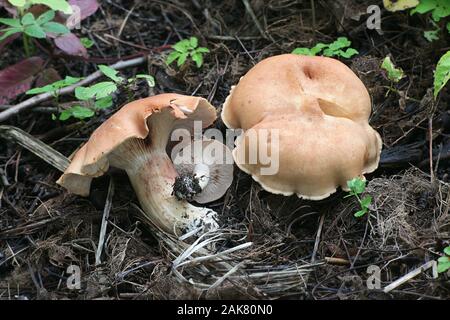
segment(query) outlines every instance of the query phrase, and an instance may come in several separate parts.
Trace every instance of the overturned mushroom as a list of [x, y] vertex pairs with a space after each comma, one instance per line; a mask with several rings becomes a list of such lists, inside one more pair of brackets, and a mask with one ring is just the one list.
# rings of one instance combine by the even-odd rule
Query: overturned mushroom
[[124, 106], [116, 113], [93, 132], [88, 142], [74, 155], [70, 165], [57, 182], [71, 192], [83, 196], [88, 196], [92, 178], [103, 175], [111, 166], [126, 170], [146, 217], [154, 224], [167, 232], [178, 234], [198, 227], [213, 228], [217, 227], [214, 217], [216, 213], [210, 209], [194, 206], [185, 201], [179, 201], [172, 194], [172, 189], [177, 173], [171, 160], [165, 150], [172, 130], [179, 128], [192, 130], [194, 121], [200, 121], [204, 129], [209, 126], [216, 120], [216, 109], [203, 98], [173, 94], [162, 94], [132, 102]]
[[176, 178], [174, 186], [174, 195], [179, 199], [193, 200], [199, 203], [206, 203], [214, 201], [222, 197], [230, 186], [233, 179], [233, 160], [231, 152], [227, 146], [216, 140], [203, 139], [199, 140], [195, 140], [191, 143], [183, 148], [173, 156], [173, 161], [179, 176]]
[[[241, 128], [246, 132], [237, 139], [233, 156], [240, 169], [249, 174], [267, 190], [273, 193], [286, 195], [296, 194], [300, 197], [313, 200], [318, 200], [328, 197], [340, 186], [347, 191], [347, 181], [355, 177], [374, 171], [378, 165], [382, 145], [380, 135], [370, 127], [368, 121], [371, 110], [371, 100], [366, 88], [356, 75], [344, 64], [334, 59], [323, 57], [314, 57], [286, 54], [265, 59], [253, 67], [232, 89], [223, 106], [222, 119], [229, 128]], [[276, 171], [264, 172], [268, 164], [263, 162], [260, 155], [267, 152], [277, 164]]]

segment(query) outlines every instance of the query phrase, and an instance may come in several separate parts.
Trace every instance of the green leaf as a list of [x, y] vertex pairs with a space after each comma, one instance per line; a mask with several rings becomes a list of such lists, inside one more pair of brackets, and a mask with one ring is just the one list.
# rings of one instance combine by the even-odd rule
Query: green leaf
[[350, 58], [355, 55], [359, 53], [356, 49], [352, 48], [349, 48], [345, 51], [339, 50], [339, 55], [342, 57], [346, 58]]
[[381, 67], [383, 69], [387, 71], [387, 75], [389, 79], [390, 80], [394, 82], [398, 82], [404, 77], [404, 73], [402, 69], [400, 68], [396, 68], [388, 55], [383, 61]]
[[181, 53], [177, 51], [172, 51], [174, 52], [171, 52], [168, 56], [166, 60], [166, 64], [169, 65], [179, 58], [179, 57], [181, 54]]
[[366, 196], [361, 200], [361, 204], [362, 208], [368, 208], [370, 205], [372, 201], [372, 197], [369, 195], [367, 196]]
[[195, 53], [192, 55], [192, 59], [196, 64], [197, 68], [200, 68], [202, 66], [203, 62], [203, 57], [201, 53]]
[[26, 0], [8, 0], [9, 3], [16, 7], [21, 8], [25, 6], [26, 4]]
[[359, 218], [365, 215], [368, 211], [365, 207], [364, 209], [362, 209], [358, 211], [353, 215], [358, 218]]
[[434, 98], [436, 99], [439, 93], [446, 84], [450, 79], [450, 51], [447, 51], [440, 59], [437, 64], [434, 76]]
[[88, 118], [92, 117], [95, 113], [94, 111], [88, 108], [77, 105], [65, 110], [60, 114], [59, 119], [59, 120], [64, 121], [72, 117], [82, 120]]
[[67, 76], [66, 75], [65, 79], [62, 80], [64, 84], [64, 88], [66, 86], [69, 86], [78, 82], [84, 78], [75, 77]]
[[347, 39], [349, 38], [343, 37], [339, 37], [338, 39], [329, 45], [329, 49], [330, 49], [333, 51], [337, 51], [337, 50], [349, 47], [351, 45], [351, 41]]
[[204, 47], [200, 47], [195, 50], [195, 51], [199, 53], [209, 53], [210, 51], [208, 48]]
[[444, 249], [444, 253], [449, 256], [450, 256], [450, 246], [449, 246]]
[[55, 87], [52, 85], [51, 84], [41, 87], [34, 88], [27, 91], [26, 90], [26, 94], [31, 95], [45, 93], [50, 92], [55, 90]]
[[292, 52], [292, 54], [302, 55], [309, 56], [315, 56], [316, 54], [312, 52], [312, 50], [308, 48], [295, 48]]
[[25, 26], [24, 33], [25, 33], [30, 36], [36, 38], [42, 39], [46, 38], [46, 34], [44, 30], [38, 25], [37, 24], [33, 24], [26, 27]]
[[45, 23], [49, 22], [54, 19], [55, 15], [55, 11], [51, 10], [48, 11], [42, 14], [36, 19], [36, 23], [40, 25]]
[[411, 15], [417, 13], [423, 14], [431, 11], [432, 15], [432, 19], [436, 22], [439, 22], [441, 19], [446, 17], [450, 15], [450, 4], [448, 1], [436, 0], [421, 0], [419, 5], [411, 11]]
[[73, 11], [69, 3], [65, 0], [27, 0], [32, 4], [42, 4], [47, 6], [53, 10], [60, 11], [68, 15], [73, 13]]
[[2, 30], [3, 32], [3, 33], [0, 37], [0, 41], [4, 40], [5, 39], [13, 34], [17, 33], [22, 32], [22, 29], [20, 28], [10, 28]]
[[365, 190], [366, 185], [366, 181], [360, 178], [361, 177], [356, 177], [349, 181], [347, 181], [347, 185], [349, 189], [353, 192], [357, 194], [360, 194], [364, 192]]
[[138, 79], [144, 79], [146, 80], [149, 87], [154, 87], [155, 85], [155, 80], [153, 76], [144, 74], [137, 74], [136, 77]]
[[178, 42], [174, 45], [172, 45], [172, 48], [177, 51], [181, 53], [184, 53], [188, 51], [190, 47], [190, 41], [186, 39]]
[[410, 13], [412, 15], [416, 13], [424, 14], [425, 13], [435, 9], [437, 4], [438, 3], [434, 0], [421, 0], [419, 5], [414, 8]]
[[55, 91], [60, 89], [71, 85], [80, 81], [82, 79], [69, 76], [66, 76], [64, 80], [59, 80], [51, 84], [46, 85], [46, 86], [35, 88], [32, 89], [27, 91], [26, 94], [31, 94], [29, 95], [43, 93]]
[[30, 12], [24, 15], [21, 20], [22, 25], [30, 25], [35, 23], [35, 19], [33, 14]]
[[100, 99], [94, 102], [96, 103], [94, 104], [96, 109], [105, 109], [111, 107], [113, 103], [113, 100], [111, 96], [107, 96], [107, 97]]
[[384, 7], [389, 11], [393, 12], [398, 11], [404, 10], [415, 7], [419, 4], [419, 0], [383, 0]]
[[98, 99], [104, 98], [108, 96], [117, 90], [117, 85], [113, 82], [108, 82], [100, 82], [90, 87], [89, 88], [90, 93]]
[[108, 66], [104, 65], [99, 65], [99, 68], [102, 73], [109, 78], [115, 82], [118, 83], [122, 82], [124, 79], [121, 77], [117, 76], [118, 72], [118, 71]]
[[440, 257], [438, 260], [438, 273], [442, 273], [445, 272], [450, 269], [450, 258], [448, 257]]
[[62, 24], [55, 22], [47, 22], [42, 25], [42, 28], [46, 31], [44, 32], [59, 34], [66, 34], [70, 32], [68, 28]]
[[177, 61], [177, 66], [179, 67], [183, 65], [186, 61], [188, 56], [188, 52], [184, 52], [186, 53], [182, 53], [179, 57]]
[[75, 97], [80, 100], [88, 100], [94, 97], [95, 93], [91, 91], [90, 92], [90, 88], [82, 87], [77, 87], [75, 90]]
[[21, 28], [21, 23], [19, 19], [1, 18], [0, 19], [0, 23], [13, 27], [17, 28]]
[[190, 37], [189, 41], [191, 49], [192, 48], [197, 48], [198, 44], [198, 39], [195, 37]]
[[84, 47], [88, 49], [89, 48], [90, 48], [94, 45], [94, 41], [91, 40], [91, 39], [84, 37], [80, 39], [80, 41]]
[[329, 46], [328, 45], [321, 43], [316, 44], [312, 49], [311, 47], [311, 52], [314, 56], [316, 55], [325, 48]]
[[424, 36], [427, 41], [432, 42], [439, 39], [439, 35], [440, 29], [435, 29], [437, 30], [424, 31]]

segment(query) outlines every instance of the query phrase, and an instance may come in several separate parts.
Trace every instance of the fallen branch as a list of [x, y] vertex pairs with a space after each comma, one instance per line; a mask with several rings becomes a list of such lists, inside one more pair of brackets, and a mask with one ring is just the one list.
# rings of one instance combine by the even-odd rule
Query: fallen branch
[[[0, 112], [0, 123], [6, 120], [12, 116], [22, 111], [38, 104], [42, 102], [54, 98], [54, 92], [49, 92], [35, 96], [7, 109], [7, 110]], [[61, 89], [56, 92], [59, 96], [68, 94], [74, 92], [75, 88], [91, 83], [102, 76], [104, 74], [100, 71], [96, 71], [79, 82], [67, 87]], [[136, 58], [124, 61], [120, 61], [110, 66], [112, 68], [118, 70], [139, 65], [145, 62], [147, 58], [146, 56]]]

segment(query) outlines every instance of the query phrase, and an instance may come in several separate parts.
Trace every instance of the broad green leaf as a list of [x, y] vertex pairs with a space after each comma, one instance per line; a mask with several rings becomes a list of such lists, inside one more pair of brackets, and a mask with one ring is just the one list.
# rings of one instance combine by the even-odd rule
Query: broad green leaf
[[435, 0], [421, 0], [419, 4], [412, 10], [411, 10], [410, 14], [412, 15], [416, 13], [418, 13], [423, 14], [435, 9], [437, 4], [437, 1]]
[[59, 117], [59, 120], [63, 121], [67, 120], [72, 117], [82, 120], [88, 118], [92, 117], [95, 113], [94, 111], [88, 108], [77, 105], [63, 111], [61, 113]]
[[9, 3], [16, 7], [22, 8], [23, 7], [26, 5], [26, 0], [8, 0]]
[[46, 38], [46, 34], [44, 30], [38, 25], [37, 24], [33, 24], [26, 27], [25, 26], [24, 33], [25, 33], [30, 36], [36, 38], [42, 39]]
[[21, 28], [21, 23], [19, 19], [1, 18], [0, 19], [0, 23], [13, 27], [17, 28]]
[[192, 55], [192, 59], [196, 64], [197, 68], [200, 68], [202, 66], [203, 62], [203, 57], [201, 53], [195, 53]]
[[111, 96], [107, 96], [107, 97], [100, 99], [96, 101], [95, 102], [95, 108], [98, 109], [105, 109], [111, 107], [113, 103], [113, 100]]
[[444, 253], [449, 256], [450, 256], [450, 246], [449, 246], [444, 249]]
[[292, 54], [302, 55], [309, 56], [313, 56], [316, 54], [314, 53], [313, 53], [311, 49], [307, 48], [295, 48], [292, 52]]
[[94, 41], [91, 40], [91, 39], [84, 37], [80, 39], [80, 41], [84, 47], [88, 49], [89, 48], [90, 48], [94, 45]]
[[74, 13], [69, 3], [65, 0], [27, 0], [32, 4], [42, 4], [47, 6], [53, 10], [58, 11], [60, 11], [66, 14], [70, 14]]
[[351, 41], [349, 40], [345, 37], [339, 37], [338, 39], [329, 45], [329, 49], [330, 49], [333, 51], [349, 47], [351, 45]]
[[363, 216], [369, 211], [366, 209], [362, 209], [358, 211], [353, 215], [358, 218]]
[[119, 83], [123, 81], [123, 78], [118, 76], [117, 77], [118, 71], [108, 66], [104, 65], [99, 65], [99, 68], [102, 73], [109, 78], [117, 83]]
[[437, 64], [434, 76], [434, 98], [436, 99], [439, 93], [446, 84], [450, 79], [450, 51], [447, 51], [440, 59]]
[[22, 25], [30, 25], [35, 23], [35, 19], [32, 13], [30, 12], [24, 15], [21, 20]]
[[13, 34], [17, 33], [22, 32], [22, 29], [20, 28], [10, 28], [2, 30], [3, 32], [3, 33], [0, 37], [0, 41], [4, 40], [5, 39]]
[[108, 82], [110, 81], [106, 82], [100, 82], [90, 87], [89, 88], [90, 93], [92, 94], [98, 99], [104, 98], [108, 96], [117, 90], [117, 85], [113, 82]]
[[383, 69], [387, 71], [387, 75], [389, 79], [390, 80], [394, 82], [399, 82], [404, 76], [403, 70], [400, 68], [396, 68], [391, 60], [389, 56], [387, 56], [383, 61], [381, 67]]
[[55, 15], [55, 11], [51, 10], [48, 11], [42, 14], [36, 19], [36, 23], [37, 23], [40, 25], [49, 22], [54, 19]]
[[71, 85], [80, 81], [82, 79], [80, 78], [73, 77], [69, 76], [66, 76], [64, 80], [59, 80], [55, 82], [42, 87], [34, 88], [30, 90], [27, 91], [26, 94], [37, 94], [55, 91], [60, 89]]
[[47, 22], [42, 25], [42, 28], [46, 31], [44, 32], [59, 34], [66, 34], [70, 32], [68, 28], [62, 24], [55, 22]]
[[366, 181], [358, 177], [356, 177], [349, 181], [347, 181], [347, 185], [349, 189], [355, 193], [360, 194], [364, 192], [365, 190], [366, 185]]
[[393, 12], [397, 11], [400, 11], [416, 7], [419, 4], [419, 0], [383, 0], [384, 7], [389, 11]]
[[31, 95], [44, 93], [54, 91], [55, 89], [56, 88], [52, 85], [51, 84], [41, 87], [34, 88], [27, 91], [26, 94]]
[[174, 52], [171, 52], [168, 56], [166, 60], [166, 64], [169, 65], [173, 62], [178, 59], [181, 54], [181, 53], [177, 51], [172, 51]]
[[198, 39], [195, 37], [190, 37], [189, 41], [190, 43], [191, 48], [197, 48], [198, 44]]
[[84, 78], [75, 77], [67, 76], [66, 75], [65, 79], [59, 81], [63, 81], [64, 85], [64, 87], [67, 86], [74, 84], [78, 82]]
[[441, 273], [445, 272], [450, 269], [450, 257], [440, 257], [438, 260], [438, 273]]
[[369, 195], [367, 196], [365, 196], [361, 201], [361, 206], [364, 208], [368, 208], [370, 205], [372, 201], [372, 197]]
[[90, 91], [90, 88], [84, 87], [77, 87], [75, 90], [75, 97], [80, 100], [88, 100], [94, 97], [95, 94], [94, 93]]
[[327, 47], [327, 45], [322, 43], [320, 43], [316, 44], [312, 49], [311, 47], [311, 51], [312, 55], [316, 55], [325, 48]]
[[439, 33], [440, 29], [435, 29], [437, 30], [424, 31], [424, 36], [427, 41], [432, 42], [439, 39]]
[[186, 61], [188, 56], [188, 52], [184, 52], [186, 53], [182, 53], [179, 57], [177, 61], [177, 66], [179, 67], [183, 65]]
[[136, 78], [140, 79], [144, 79], [146, 80], [149, 87], [154, 87], [155, 85], [155, 80], [153, 76], [144, 74], [138, 74], [137, 73]]
[[190, 45], [190, 41], [187, 39], [183, 40], [182, 40], [173, 45], [172, 46], [173, 49], [181, 53], [185, 53], [189, 49]]

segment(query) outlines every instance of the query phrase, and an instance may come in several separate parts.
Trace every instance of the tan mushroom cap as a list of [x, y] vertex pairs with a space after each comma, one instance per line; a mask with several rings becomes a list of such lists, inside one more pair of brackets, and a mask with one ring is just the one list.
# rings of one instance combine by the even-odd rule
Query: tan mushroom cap
[[[334, 59], [323, 57], [314, 57], [286, 54], [265, 59], [251, 69], [232, 90], [223, 107], [222, 118], [227, 127], [244, 129], [245, 133], [237, 139], [233, 155], [236, 163], [240, 169], [249, 174], [269, 192], [286, 195], [296, 194], [300, 197], [313, 200], [319, 200], [327, 197], [334, 192], [339, 186], [346, 190], [348, 180], [374, 171], [378, 166], [382, 143], [379, 134], [368, 125], [371, 108], [371, 100], [366, 88], [354, 73], [342, 63]], [[278, 171], [274, 174], [263, 174], [260, 169], [270, 167], [259, 158], [261, 154], [266, 154], [276, 142], [276, 132], [279, 136]], [[254, 162], [249, 161], [251, 152], [258, 155], [258, 160]], [[269, 132], [268, 136], [258, 133]]]
[[225, 124], [231, 128], [241, 128], [245, 130], [260, 122], [265, 116], [274, 112], [286, 113], [298, 110], [305, 95], [316, 98], [324, 113], [332, 116], [343, 117], [359, 122], [366, 122], [371, 112], [371, 100], [366, 88], [359, 78], [344, 64], [334, 59], [325, 57], [303, 56], [292, 54], [284, 54], [264, 59], [247, 72], [233, 89], [224, 104], [221, 116]]
[[[193, 120], [201, 120], [204, 128], [212, 124], [217, 117], [215, 108], [204, 98], [174, 94], [162, 94], [134, 101], [125, 105], [93, 132], [89, 140], [75, 153], [69, 166], [57, 183], [73, 193], [84, 196], [88, 196], [92, 178], [103, 175], [109, 168], [110, 162], [108, 156], [124, 143], [134, 138], [145, 139], [149, 134], [151, 129], [148, 125], [148, 120], [152, 115], [157, 114], [168, 108], [175, 122], [174, 127], [190, 127]], [[188, 118], [189, 122], [183, 120]]]

